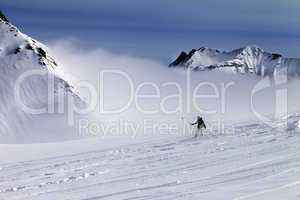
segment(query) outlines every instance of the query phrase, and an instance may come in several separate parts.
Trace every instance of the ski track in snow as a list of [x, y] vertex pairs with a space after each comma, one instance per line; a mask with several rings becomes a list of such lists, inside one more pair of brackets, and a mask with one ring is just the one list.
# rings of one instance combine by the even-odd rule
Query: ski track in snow
[[211, 199], [233, 200], [252, 199], [300, 199], [300, 138], [297, 132], [289, 133], [257, 124], [238, 127], [239, 133], [235, 135], [217, 136], [209, 135], [195, 139], [174, 139], [171, 143], [169, 139], [155, 140], [103, 150], [31, 161], [0, 164], [0, 199], [19, 200], [96, 200], [100, 199], [115, 200], [150, 200]]

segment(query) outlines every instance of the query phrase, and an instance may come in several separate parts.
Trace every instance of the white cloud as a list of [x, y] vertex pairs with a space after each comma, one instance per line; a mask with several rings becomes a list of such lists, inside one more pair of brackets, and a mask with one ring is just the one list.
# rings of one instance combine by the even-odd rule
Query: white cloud
[[[119, 108], [126, 104], [130, 98], [131, 91], [136, 92], [139, 85], [146, 82], [150, 82], [157, 86], [160, 93], [160, 98], [153, 98], [146, 100], [139, 100], [139, 106], [146, 110], [159, 110], [154, 114], [145, 114], [138, 109], [135, 101], [123, 112], [119, 114], [104, 115], [97, 110], [97, 113], [102, 120], [114, 120], [123, 119], [140, 123], [145, 119], [151, 119], [159, 123], [170, 122], [175, 124], [181, 123], [181, 117], [184, 116], [190, 121], [194, 120], [197, 114], [204, 115], [205, 119], [210, 122], [214, 122], [220, 120], [226, 123], [235, 123], [248, 120], [258, 120], [251, 109], [250, 102], [251, 91], [260, 79], [254, 75], [238, 75], [230, 73], [214, 72], [196, 72], [191, 74], [191, 89], [188, 94], [188, 87], [186, 72], [172, 69], [158, 62], [152, 60], [140, 58], [128, 55], [116, 54], [100, 48], [92, 50], [88, 50], [80, 49], [80, 46], [72, 41], [58, 41], [50, 46], [58, 59], [64, 66], [66, 70], [76, 76], [78, 80], [86, 80], [91, 82], [97, 89], [100, 95], [102, 91], [99, 87], [99, 73], [104, 70], [112, 69], [116, 69], [126, 73], [132, 79], [134, 88], [130, 91], [130, 86], [127, 78], [113, 77], [109, 77], [105, 82], [105, 102], [106, 108], [114, 109]], [[272, 87], [258, 94], [255, 98], [255, 105], [259, 112], [264, 115], [269, 117], [274, 115], [275, 97], [276, 90]], [[182, 111], [171, 114], [164, 113], [160, 106], [164, 98], [174, 94], [178, 94], [178, 89], [173, 85], [169, 86], [163, 85], [169, 82], [176, 83], [182, 90]], [[291, 94], [289, 98], [290, 111], [296, 111], [300, 106], [295, 99], [297, 95]], [[170, 109], [175, 109], [179, 104], [179, 99], [167, 100], [163, 108]], [[196, 94], [211, 96], [196, 100], [193, 105], [193, 93], [199, 84], [203, 84]], [[142, 94], [156, 94], [155, 88], [150, 85], [143, 87]], [[291, 91], [295, 90], [295, 81], [288, 86]], [[214, 113], [206, 113], [198, 109], [205, 110], [217, 111]], [[227, 86], [228, 88], [225, 94], [223, 88]], [[210, 97], [213, 95], [217, 95], [217, 97]]]

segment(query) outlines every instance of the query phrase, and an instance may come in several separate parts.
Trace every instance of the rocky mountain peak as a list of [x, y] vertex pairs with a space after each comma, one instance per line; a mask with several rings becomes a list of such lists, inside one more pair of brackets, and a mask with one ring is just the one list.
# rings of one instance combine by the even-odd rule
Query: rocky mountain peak
[[9, 22], [8, 18], [4, 15], [4, 14], [0, 9], [0, 19], [6, 22]]

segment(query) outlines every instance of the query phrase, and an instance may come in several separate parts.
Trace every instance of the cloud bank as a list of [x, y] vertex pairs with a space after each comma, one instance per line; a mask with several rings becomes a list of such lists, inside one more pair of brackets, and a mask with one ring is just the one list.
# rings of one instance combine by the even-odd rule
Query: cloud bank
[[[92, 96], [96, 103], [94, 113], [100, 123], [106, 123], [116, 127], [116, 122], [125, 121], [131, 122], [139, 127], [130, 129], [135, 134], [158, 134], [162, 132], [170, 134], [180, 134], [188, 128], [188, 122], [192, 122], [198, 114], [203, 116], [212, 129], [217, 129], [222, 125], [235, 124], [245, 121], [260, 121], [266, 119], [272, 120], [292, 112], [299, 112], [300, 104], [296, 101], [300, 97], [294, 92], [298, 87], [299, 81], [292, 81], [288, 84], [274, 85], [272, 80], [265, 80], [254, 75], [243, 75], [217, 71], [211, 72], [188, 72], [181, 69], [172, 69], [156, 61], [122, 54], [113, 53], [101, 48], [87, 50], [80, 48], [80, 44], [73, 41], [64, 40], [53, 43], [49, 45], [54, 54], [64, 67], [67, 77], [75, 84], [85, 81], [91, 84], [95, 90], [97, 95]], [[89, 100], [91, 95], [86, 88], [81, 88], [80, 93]], [[287, 92], [287, 96], [281, 96], [278, 100], [278, 91]], [[263, 85], [262, 89], [255, 91], [259, 84]], [[283, 105], [277, 104], [279, 99]], [[150, 128], [144, 129], [148, 124]], [[271, 84], [264, 85], [267, 81]], [[120, 111], [115, 113], [111, 111]]]

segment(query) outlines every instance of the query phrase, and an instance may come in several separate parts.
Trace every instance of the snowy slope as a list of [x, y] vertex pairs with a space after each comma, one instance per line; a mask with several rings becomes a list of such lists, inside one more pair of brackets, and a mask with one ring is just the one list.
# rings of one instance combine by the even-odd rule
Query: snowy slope
[[188, 53], [182, 52], [174, 62], [170, 64], [170, 67], [174, 67], [179, 66], [196, 70], [218, 70], [235, 72], [242, 73], [254, 73], [258, 75], [265, 76], [273, 76], [281, 70], [286, 69], [289, 76], [300, 76], [300, 59], [286, 58], [279, 54], [271, 53], [265, 51], [259, 47], [255, 45], [251, 46], [248, 46], [228, 52], [210, 48], [202, 47], [199, 49], [193, 49]]
[[[36, 137], [47, 137], [41, 132], [48, 130], [37, 126], [47, 120], [49, 109], [46, 109], [46, 113], [36, 119], [32, 119], [36, 117], [32, 115], [20, 108], [21, 103], [30, 108], [48, 108], [51, 103], [57, 109], [58, 99], [64, 98], [71, 95], [79, 105], [84, 103], [73, 90], [70, 84], [64, 79], [62, 69], [54, 59], [49, 54], [46, 47], [42, 44], [22, 33], [15, 26], [11, 24], [1, 12], [0, 17], [0, 142], [5, 142], [28, 139], [30, 138], [27, 132], [27, 129], [32, 134], [37, 134]], [[30, 75], [18, 84], [18, 80], [27, 73], [37, 72], [42, 75]], [[15, 89], [19, 84], [20, 90]], [[55, 131], [49, 134], [55, 135]], [[50, 98], [54, 100], [49, 101]], [[52, 82], [48, 80], [53, 80]]]
[[[48, 97], [53, 95], [55, 100], [53, 104], [55, 109], [61, 104], [56, 100], [73, 96], [78, 104], [84, 104], [63, 75], [63, 69], [49, 54], [46, 47], [33, 39], [23, 34], [0, 13], [0, 142], [17, 142], [55, 141], [55, 143], [19, 144], [0, 144], [0, 199], [13, 200], [116, 200], [124, 199], [130, 200], [201, 200], [220, 199], [224, 200], [259, 199], [300, 199], [300, 157], [299, 114], [294, 114], [275, 122], [278, 127], [270, 127], [260, 122], [235, 125], [234, 131], [226, 135], [220, 134], [217, 130], [205, 131], [205, 136], [196, 139], [189, 136], [165, 135], [161, 138], [153, 137], [133, 139], [129, 141], [118, 135], [113, 138], [94, 138], [82, 140], [63, 142], [56, 141], [71, 138], [67, 133], [75, 133], [66, 126], [65, 115], [32, 115], [22, 111], [15, 101], [14, 88], [16, 81], [20, 75], [33, 69], [45, 72], [54, 79], [53, 92], [49, 92], [49, 83], [47, 77], [42, 76], [32, 77], [21, 85], [21, 99], [31, 107], [39, 107], [49, 106]], [[274, 75], [280, 72], [280, 68], [288, 68], [290, 73], [297, 74], [299, 61], [295, 59], [288, 59], [276, 54], [270, 54], [255, 46], [227, 52], [205, 48], [182, 54], [172, 66], [190, 67], [196, 70], [218, 69], [244, 73], [255, 73], [259, 75]]]
[[[216, 199], [228, 200], [255, 199], [265, 200], [270, 199], [280, 200], [285, 199], [299, 199], [300, 192], [300, 141], [299, 130], [297, 126], [289, 131], [283, 126], [272, 128], [260, 123], [250, 123], [236, 126], [235, 132], [227, 135], [220, 135], [216, 132], [205, 132], [206, 136], [196, 139], [187, 136], [183, 138], [172, 138], [156, 140], [136, 141], [136, 143], [116, 147], [102, 148], [100, 140], [98, 145], [93, 141], [74, 142], [74, 154], [64, 155], [60, 152], [50, 158], [44, 153], [44, 157], [33, 160], [24, 161], [24, 154], [30, 154], [29, 149], [33, 147], [20, 145], [15, 148], [20, 150], [12, 153], [10, 157], [20, 157], [22, 162], [15, 161], [10, 163], [4, 163], [5, 154], [0, 154], [0, 199], [19, 200], [52, 200], [61, 199], [84, 200], [96, 200], [100, 199], [111, 200], [129, 199], [158, 200], [192, 200], [199, 199], [203, 200]], [[77, 149], [90, 145], [90, 150], [78, 154]], [[63, 144], [53, 144], [46, 147], [50, 149], [63, 146]], [[300, 116], [290, 116], [290, 121], [298, 121]], [[42, 152], [48, 152], [42, 144], [38, 149]], [[0, 146], [4, 152], [6, 148]]]

